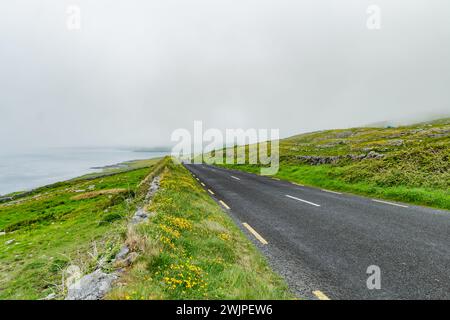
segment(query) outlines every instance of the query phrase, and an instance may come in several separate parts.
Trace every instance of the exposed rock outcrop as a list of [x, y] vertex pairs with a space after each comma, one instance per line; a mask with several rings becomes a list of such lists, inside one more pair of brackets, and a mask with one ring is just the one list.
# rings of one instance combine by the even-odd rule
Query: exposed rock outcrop
[[387, 142], [388, 145], [393, 146], [402, 146], [404, 144], [404, 140], [400, 139], [394, 139], [396, 140], [391, 140]]
[[97, 270], [92, 273], [86, 275], [71, 285], [69, 286], [67, 295], [66, 300], [98, 300], [102, 298], [111, 288], [112, 282], [119, 277], [114, 273], [110, 274], [105, 273], [100, 270]]
[[297, 159], [301, 161], [312, 165], [331, 164], [337, 163], [341, 158], [340, 156], [297, 156]]
[[374, 151], [371, 151], [363, 158], [368, 159], [379, 159], [384, 157], [384, 154], [378, 153]]
[[135, 225], [143, 222], [148, 220], [149, 216], [144, 210], [143, 208], [139, 208], [135, 213], [130, 222], [131, 225]]
[[386, 155], [372, 151], [368, 152], [370, 153], [356, 155], [352, 154], [336, 156], [297, 156], [296, 159], [302, 162], [312, 165], [332, 164], [336, 164], [338, 161], [345, 160], [358, 161], [366, 159], [381, 159]]

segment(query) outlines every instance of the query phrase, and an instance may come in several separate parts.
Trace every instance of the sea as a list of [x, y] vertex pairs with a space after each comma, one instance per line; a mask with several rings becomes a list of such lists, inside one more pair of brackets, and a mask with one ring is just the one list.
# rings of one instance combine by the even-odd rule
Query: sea
[[36, 149], [24, 151], [0, 151], [0, 195], [5, 195], [13, 192], [30, 190], [34, 188], [77, 177], [86, 174], [101, 171], [100, 167], [112, 165], [131, 160], [158, 158], [167, 155], [169, 152], [139, 151], [139, 152], [127, 149], [113, 148], [48, 148], [44, 149]]

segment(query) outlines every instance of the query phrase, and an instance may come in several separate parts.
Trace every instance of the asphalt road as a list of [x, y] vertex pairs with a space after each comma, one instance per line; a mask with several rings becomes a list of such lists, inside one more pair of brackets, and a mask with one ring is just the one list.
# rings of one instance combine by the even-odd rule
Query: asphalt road
[[[229, 170], [206, 165], [186, 164], [188, 168], [210, 194], [230, 215], [252, 241], [258, 246], [274, 269], [286, 279], [290, 287], [300, 298], [328, 299], [450, 299], [450, 212], [405, 204], [390, 202], [378, 202], [373, 199], [347, 194], [334, 193], [315, 188], [296, 185], [287, 181], [282, 181], [234, 170]], [[371, 275], [369, 284], [381, 287], [369, 289], [366, 282]]]

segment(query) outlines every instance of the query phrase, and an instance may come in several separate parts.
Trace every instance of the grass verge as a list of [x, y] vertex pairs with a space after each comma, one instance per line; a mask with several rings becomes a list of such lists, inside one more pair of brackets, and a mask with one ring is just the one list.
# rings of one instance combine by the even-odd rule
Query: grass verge
[[161, 188], [155, 196], [149, 208], [155, 214], [149, 222], [140, 225], [129, 232], [128, 242], [134, 244], [135, 250], [140, 251], [140, 256], [121, 279], [119, 285], [108, 295], [108, 299], [284, 299], [293, 298], [283, 280], [271, 270], [263, 257], [233, 222], [195, 181], [184, 167], [170, 162], [166, 167], [162, 177]]

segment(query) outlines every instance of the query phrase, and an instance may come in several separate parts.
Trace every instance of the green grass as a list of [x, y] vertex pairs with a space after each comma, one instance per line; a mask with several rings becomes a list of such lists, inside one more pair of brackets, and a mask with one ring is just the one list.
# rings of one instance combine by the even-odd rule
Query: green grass
[[157, 214], [148, 222], [128, 231], [128, 242], [141, 255], [121, 280], [121, 285], [116, 287], [109, 295], [108, 299], [281, 299], [292, 298], [284, 281], [271, 270], [262, 256], [231, 220], [189, 174], [185, 168], [169, 162], [163, 175], [160, 190], [153, 200], [149, 209]]
[[[37, 299], [45, 297], [51, 293], [56, 293], [59, 298], [63, 298], [62, 273], [66, 267], [73, 264], [79, 266], [83, 272], [90, 272], [97, 265], [99, 258], [109, 262], [121, 245], [126, 229], [126, 220], [134, 210], [140, 198], [135, 196], [139, 191], [139, 184], [156, 165], [155, 161], [146, 163], [149, 167], [134, 168], [130, 171], [86, 179], [82, 178], [36, 189], [26, 196], [0, 204], [0, 231], [6, 231], [5, 235], [0, 236], [0, 299]], [[86, 199], [76, 200], [75, 196], [90, 192], [111, 189], [122, 189], [126, 191], [115, 194], [102, 194]], [[15, 240], [10, 244], [5, 244], [9, 240]]]
[[[115, 171], [106, 170], [103, 174], [88, 176], [39, 188], [14, 200], [0, 204], [0, 230], [7, 233], [0, 236], [0, 299], [41, 299], [54, 292], [59, 300], [65, 297], [66, 290], [63, 284], [63, 274], [69, 265], [79, 266], [84, 274], [91, 272], [103, 261], [103, 269], [108, 272], [121, 267], [113, 263], [113, 259], [125, 241], [133, 252], [139, 253], [139, 258], [127, 270], [121, 280], [123, 286], [118, 286], [108, 295], [109, 299], [273, 299], [292, 298], [283, 280], [271, 271], [263, 257], [235, 225], [232, 221], [190, 176], [184, 167], [174, 164], [169, 158], [131, 164], [128, 170], [119, 169]], [[148, 209], [157, 213], [149, 222], [135, 227], [128, 227], [128, 220], [138, 206], [142, 206], [149, 182], [164, 170], [161, 188]]]
[[[280, 141], [280, 169], [276, 177], [308, 185], [387, 199], [390, 199], [450, 210], [450, 119], [441, 119], [437, 121], [395, 128], [357, 128], [321, 131], [294, 136]], [[338, 157], [335, 162], [326, 164], [316, 164], [308, 160], [306, 156], [325, 157]], [[257, 173], [260, 168], [254, 165], [223, 165], [227, 167]], [[366, 155], [371, 151], [382, 154], [384, 158], [359, 160], [350, 158], [357, 155]]]

